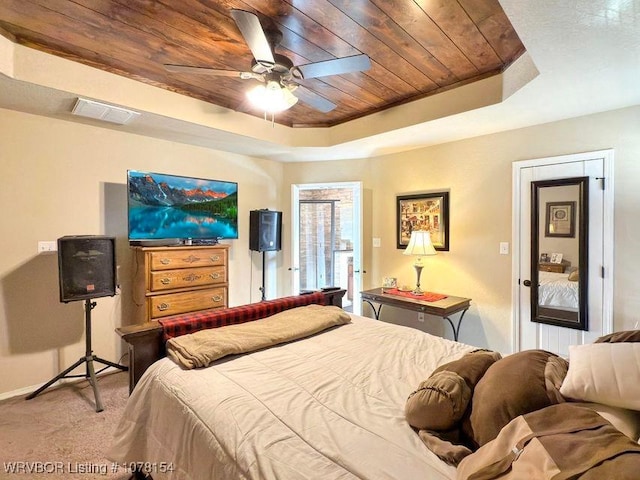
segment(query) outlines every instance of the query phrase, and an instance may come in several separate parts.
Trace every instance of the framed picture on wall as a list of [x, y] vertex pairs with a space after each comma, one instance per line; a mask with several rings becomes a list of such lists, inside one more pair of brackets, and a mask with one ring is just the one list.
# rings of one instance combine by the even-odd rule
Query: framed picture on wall
[[575, 217], [576, 201], [567, 201], [565, 202], [546, 202], [546, 209], [545, 237], [564, 237], [571, 238], [575, 237]]
[[436, 250], [449, 251], [449, 192], [437, 192], [397, 196], [397, 249], [404, 249], [408, 246], [412, 231], [416, 230], [429, 231], [432, 243]]

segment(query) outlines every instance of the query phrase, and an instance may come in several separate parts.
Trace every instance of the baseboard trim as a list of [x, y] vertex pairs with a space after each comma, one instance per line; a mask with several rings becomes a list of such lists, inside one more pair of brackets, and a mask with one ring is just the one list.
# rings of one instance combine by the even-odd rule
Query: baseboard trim
[[[34, 385], [25, 387], [8, 392], [0, 393], [0, 401], [1, 401], [32, 393], [43, 385], [47, 381]], [[49, 387], [47, 390], [53, 389], [72, 383], [78, 383], [86, 380], [86, 378], [63, 378]], [[109, 366], [103, 370], [100, 374], [96, 375], [99, 377], [113, 373], [122, 372], [122, 370]]]

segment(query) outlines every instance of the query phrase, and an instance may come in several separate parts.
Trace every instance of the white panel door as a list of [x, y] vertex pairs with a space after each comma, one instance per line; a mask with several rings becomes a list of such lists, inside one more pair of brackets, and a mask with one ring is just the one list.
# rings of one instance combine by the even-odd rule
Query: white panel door
[[[514, 244], [517, 248], [514, 254], [514, 280], [516, 284], [514, 299], [514, 350], [543, 349], [564, 356], [568, 356], [568, 346], [593, 342], [597, 337], [610, 332], [612, 328], [611, 310], [613, 254], [612, 249], [612, 152], [607, 151], [517, 162], [514, 167]], [[588, 187], [589, 196], [588, 215], [589, 222], [588, 235], [588, 331], [531, 322], [531, 290], [534, 286], [526, 286], [531, 272], [531, 184], [535, 181], [568, 178], [589, 176]]]

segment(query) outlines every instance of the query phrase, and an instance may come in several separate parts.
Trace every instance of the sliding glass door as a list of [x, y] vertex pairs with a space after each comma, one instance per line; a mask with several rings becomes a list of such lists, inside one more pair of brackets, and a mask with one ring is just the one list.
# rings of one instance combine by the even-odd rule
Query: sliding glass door
[[293, 189], [293, 214], [292, 236], [293, 244], [292, 273], [293, 291], [317, 290], [327, 287], [340, 287], [347, 291], [343, 300], [343, 307], [349, 310], [360, 309], [359, 293], [360, 289], [360, 247], [361, 243], [360, 184], [356, 183], [341, 184], [305, 185], [295, 185]]

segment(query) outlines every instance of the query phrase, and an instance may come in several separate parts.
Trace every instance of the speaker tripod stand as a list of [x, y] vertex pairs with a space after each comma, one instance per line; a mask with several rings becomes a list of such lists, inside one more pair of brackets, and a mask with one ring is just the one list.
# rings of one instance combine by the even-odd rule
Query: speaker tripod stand
[[[26, 400], [30, 400], [52, 385], [59, 380], [66, 378], [86, 378], [89, 382], [93, 389], [95, 400], [96, 412], [102, 412], [103, 408], [97, 383], [96, 375], [100, 373], [110, 366], [125, 371], [129, 368], [101, 358], [93, 354], [91, 343], [91, 310], [96, 307], [96, 302], [86, 298], [85, 303], [85, 346], [86, 344], [85, 356], [81, 358], [69, 367], [38, 389], [26, 397]], [[68, 373], [84, 363], [86, 364], [86, 369], [85, 374], [80, 375], [70, 375]], [[98, 362], [106, 366], [96, 372], [94, 368], [94, 362]]]
[[261, 292], [261, 301], [265, 301], [266, 299], [265, 278], [266, 280], [266, 270], [265, 251], [262, 251], [262, 285], [259, 289]]

